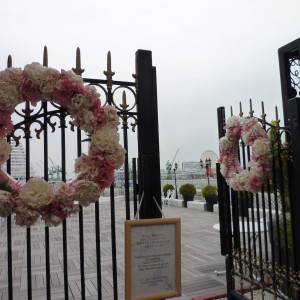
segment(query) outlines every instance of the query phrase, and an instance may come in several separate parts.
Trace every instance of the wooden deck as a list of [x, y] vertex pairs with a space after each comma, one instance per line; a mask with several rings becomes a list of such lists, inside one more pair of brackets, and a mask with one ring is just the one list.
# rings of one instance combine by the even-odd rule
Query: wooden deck
[[[211, 227], [218, 222], [218, 214], [176, 207], [162, 207], [166, 217], [181, 217], [182, 261], [182, 297], [172, 299], [190, 299], [194, 297], [226, 289], [225, 275], [217, 276], [213, 271], [225, 269], [224, 257], [220, 255], [220, 244], [219, 233]], [[84, 229], [85, 285], [86, 299], [97, 299], [96, 257], [93, 208], [84, 210]], [[102, 286], [102, 299], [113, 299], [111, 251], [110, 224], [110, 207], [108, 202], [100, 201], [100, 210]], [[40, 223], [31, 229], [32, 251], [32, 277], [33, 299], [46, 299], [44, 223]], [[13, 225], [12, 249], [14, 280], [13, 278], [14, 299], [27, 299], [26, 230]], [[81, 299], [81, 295], [78, 222], [78, 217], [74, 217], [67, 220], [68, 253], [69, 299]], [[50, 228], [51, 284], [51, 299], [64, 299], [63, 274], [62, 229], [60, 225], [56, 228]], [[116, 216], [118, 283], [118, 291], [119, 299], [124, 299], [124, 232], [125, 204], [123, 200], [115, 204]], [[6, 221], [0, 221], [1, 238], [0, 243], [0, 299], [6, 300], [8, 296], [7, 289], [7, 262]]]

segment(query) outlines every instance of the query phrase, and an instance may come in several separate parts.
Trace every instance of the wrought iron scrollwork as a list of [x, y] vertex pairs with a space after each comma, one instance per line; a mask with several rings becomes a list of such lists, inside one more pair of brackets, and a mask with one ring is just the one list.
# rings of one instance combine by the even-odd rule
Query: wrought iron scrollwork
[[289, 58], [290, 70], [290, 74], [291, 86], [295, 91], [295, 97], [297, 94], [300, 95], [300, 75], [299, 71], [300, 67], [300, 59], [298, 58], [291, 58], [290, 60]]
[[288, 272], [286, 265], [279, 265], [276, 261], [274, 266], [271, 261], [266, 261], [258, 256], [249, 255], [249, 253], [242, 253], [240, 249], [232, 249], [233, 267], [232, 273], [233, 279], [236, 278], [240, 285], [239, 287], [240, 293], [244, 294], [246, 292], [244, 286], [245, 281], [249, 282], [250, 286], [247, 292], [251, 294], [251, 299], [253, 296], [253, 291], [258, 290], [262, 298], [268, 293], [273, 295], [274, 299], [280, 298], [281, 299], [298, 299], [300, 290], [300, 271], [296, 272], [291, 267]]

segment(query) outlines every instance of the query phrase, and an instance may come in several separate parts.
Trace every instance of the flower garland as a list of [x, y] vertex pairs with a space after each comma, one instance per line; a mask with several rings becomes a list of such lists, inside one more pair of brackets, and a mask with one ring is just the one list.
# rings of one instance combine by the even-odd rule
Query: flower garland
[[[221, 165], [221, 173], [224, 177], [228, 185], [233, 189], [237, 191], [247, 191], [253, 193], [257, 193], [265, 181], [270, 178], [272, 170], [272, 154], [270, 148], [271, 143], [266, 132], [255, 117], [250, 118], [244, 117], [240, 118], [233, 116], [228, 119], [225, 127], [226, 131], [225, 136], [220, 139], [219, 143], [221, 152], [219, 161]], [[246, 145], [252, 147], [251, 159], [248, 164], [249, 170], [242, 170], [238, 157], [238, 145], [240, 137]]]
[[114, 170], [120, 168], [124, 162], [125, 150], [119, 143], [119, 135], [118, 131], [119, 118], [115, 109], [110, 105], [101, 108], [100, 97], [94, 86], [84, 86], [82, 78], [71, 71], [58, 71], [52, 68], [44, 67], [37, 63], [33, 63], [25, 66], [24, 70], [17, 68], [9, 68], [0, 72], [0, 165], [5, 163], [12, 151], [11, 145], [6, 142], [6, 138], [13, 130], [11, 115], [17, 105], [27, 100], [34, 106], [40, 101], [52, 101], [62, 106], [69, 112], [75, 126], [79, 126], [92, 138], [88, 155], [82, 154], [75, 162], [75, 171], [78, 175], [70, 183], [61, 182], [55, 187], [40, 178], [30, 179], [23, 187], [8, 174], [0, 168], [0, 216], [4, 218], [14, 212], [16, 224], [27, 227], [36, 223], [40, 216], [45, 220], [47, 226], [56, 226], [69, 216], [78, 212], [79, 208], [78, 203], [85, 207], [99, 199], [101, 191], [110, 186], [114, 180]]

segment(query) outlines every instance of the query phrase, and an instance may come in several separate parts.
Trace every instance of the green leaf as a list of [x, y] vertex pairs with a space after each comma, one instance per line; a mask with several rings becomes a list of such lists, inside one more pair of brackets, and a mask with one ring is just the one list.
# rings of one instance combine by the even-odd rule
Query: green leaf
[[276, 152], [277, 149], [274, 147], [270, 147], [271, 152], [273, 156], [276, 155], [277, 150]]
[[6, 179], [5, 181], [0, 184], [0, 189], [6, 191], [7, 191], [11, 193], [12, 192], [12, 188], [11, 187], [7, 185], [9, 180], [10, 179]]

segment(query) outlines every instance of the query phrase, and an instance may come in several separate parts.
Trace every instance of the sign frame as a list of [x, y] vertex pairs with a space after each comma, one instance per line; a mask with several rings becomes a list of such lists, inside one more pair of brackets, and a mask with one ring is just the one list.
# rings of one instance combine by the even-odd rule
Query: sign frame
[[[181, 296], [181, 218], [160, 218], [158, 219], [125, 220], [125, 225], [125, 300], [132, 300], [163, 299]], [[166, 225], [173, 225], [175, 234], [174, 235], [174, 240], [168, 241], [169, 244], [171, 244], [174, 250], [175, 258], [175, 278], [174, 282], [175, 288], [171, 290], [167, 289], [162, 289], [161, 291], [151, 294], [147, 293], [147, 286], [142, 290], [146, 292], [142, 295], [132, 295], [137, 293], [133, 291], [134, 287], [134, 281], [132, 280], [137, 280], [137, 278], [132, 278], [134, 260], [132, 258], [132, 242], [133, 234], [132, 229], [138, 227], [146, 232], [149, 227], [153, 225], [157, 232], [162, 232], [163, 227], [161, 227]], [[151, 247], [154, 247], [153, 242]]]

